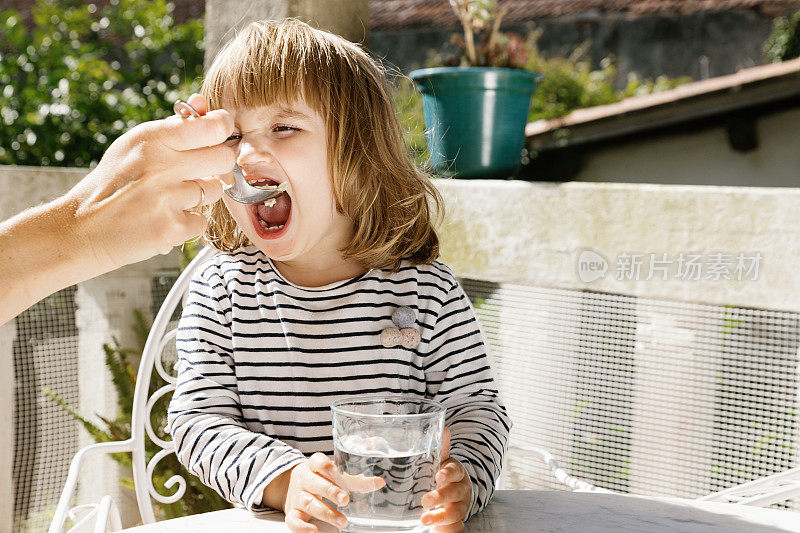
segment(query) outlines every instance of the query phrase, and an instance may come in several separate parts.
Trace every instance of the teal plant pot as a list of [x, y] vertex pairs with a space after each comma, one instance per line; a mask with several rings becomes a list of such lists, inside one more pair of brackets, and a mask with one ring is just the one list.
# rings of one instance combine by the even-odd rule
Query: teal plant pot
[[518, 70], [482, 67], [441, 67], [416, 70], [409, 74], [422, 94], [429, 151], [434, 172], [444, 176], [463, 178], [506, 178], [512, 176], [520, 166], [525, 130], [531, 99], [540, 78], [539, 74]]

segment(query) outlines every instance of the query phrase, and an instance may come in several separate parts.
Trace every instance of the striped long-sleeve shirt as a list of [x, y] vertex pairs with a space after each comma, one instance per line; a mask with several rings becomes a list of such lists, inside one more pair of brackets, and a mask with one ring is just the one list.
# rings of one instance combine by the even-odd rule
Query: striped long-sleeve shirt
[[[299, 287], [284, 279], [264, 254], [251, 246], [232, 254], [217, 254], [198, 268], [186, 297], [176, 340], [179, 357], [177, 387], [169, 408], [169, 426], [179, 460], [191, 472], [230, 501], [261, 510], [263, 490], [274, 478], [315, 452], [333, 455], [330, 403], [340, 397], [359, 395], [410, 395], [439, 401], [447, 408], [445, 424], [451, 431], [450, 455], [465, 467], [473, 486], [469, 517], [487, 505], [500, 470], [511, 424], [494, 383], [486, 345], [468, 298], [448, 267], [439, 262], [414, 266], [404, 262], [398, 273], [375, 269], [355, 278], [316, 288]], [[384, 329], [395, 326], [391, 315], [402, 305], [413, 309], [422, 341], [414, 348], [384, 347], [379, 336]]]

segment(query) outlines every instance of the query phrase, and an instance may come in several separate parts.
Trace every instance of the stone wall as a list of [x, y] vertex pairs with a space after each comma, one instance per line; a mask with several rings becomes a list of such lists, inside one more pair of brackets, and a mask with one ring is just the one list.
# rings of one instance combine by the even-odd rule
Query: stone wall
[[[476, 279], [527, 284], [542, 287], [585, 290], [678, 301], [800, 312], [800, 277], [796, 273], [800, 244], [800, 189], [603, 183], [535, 183], [499, 180], [437, 180], [437, 184], [447, 200], [447, 218], [443, 230], [442, 259], [460, 275]], [[735, 271], [740, 260], [744, 262], [740, 272]]]
[[[583, 15], [539, 20], [517, 25], [504, 25], [504, 30], [516, 32], [524, 36], [533, 28], [541, 29], [540, 48], [548, 56], [572, 54], [579, 45], [587, 43], [587, 57], [596, 68], [603, 58], [609, 56], [616, 58], [619, 71], [617, 86], [624, 86], [629, 72], [635, 72], [644, 77], [671, 76], [690, 76], [694, 79], [702, 79], [705, 73], [712, 77], [733, 73], [742, 68], [758, 65], [764, 63], [761, 46], [771, 30], [771, 18], [748, 10], [700, 13], [678, 16], [625, 17], [587, 13]], [[419, 27], [399, 30], [372, 29], [368, 45], [375, 55], [398, 67], [405, 73], [424, 65], [432, 53], [452, 54], [454, 48], [449, 45], [450, 36], [461, 28]], [[701, 59], [704, 55], [707, 59], [707, 72], [703, 70]]]

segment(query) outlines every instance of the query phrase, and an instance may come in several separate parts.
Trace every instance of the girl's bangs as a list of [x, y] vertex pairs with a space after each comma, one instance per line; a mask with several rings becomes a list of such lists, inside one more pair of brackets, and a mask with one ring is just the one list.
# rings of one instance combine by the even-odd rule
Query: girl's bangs
[[318, 61], [325, 56], [324, 45], [316, 36], [305, 34], [302, 27], [291, 26], [265, 22], [250, 26], [224, 47], [211, 66], [203, 84], [202, 92], [209, 102], [210, 110], [227, 107], [245, 109], [278, 104], [290, 104], [301, 97], [318, 112], [322, 113], [321, 104], [324, 99], [321, 93], [323, 77]]

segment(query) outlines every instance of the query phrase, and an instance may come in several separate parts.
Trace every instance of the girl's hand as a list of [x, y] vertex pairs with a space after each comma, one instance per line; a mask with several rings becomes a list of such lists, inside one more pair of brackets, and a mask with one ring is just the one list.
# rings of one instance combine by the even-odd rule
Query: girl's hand
[[347, 524], [347, 519], [343, 514], [323, 500], [329, 501], [339, 506], [346, 506], [349, 501], [349, 493], [342, 487], [347, 487], [348, 490], [367, 493], [382, 488], [385, 484], [384, 480], [376, 477], [350, 476], [342, 476], [332, 461], [322, 453], [315, 453], [306, 461], [292, 469], [284, 503], [285, 523], [292, 533], [315, 533], [319, 530], [316, 525], [310, 523], [311, 519], [317, 519], [340, 528]]
[[464, 530], [464, 522], [471, 502], [472, 492], [471, 482], [464, 467], [456, 460], [449, 457], [450, 431], [446, 427], [444, 431], [441, 468], [436, 475], [437, 489], [426, 494], [422, 499], [422, 504], [426, 511], [422, 513], [421, 520], [424, 525], [433, 526], [431, 529], [432, 533], [456, 533]]

